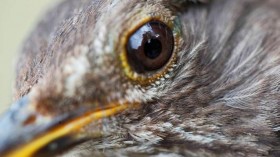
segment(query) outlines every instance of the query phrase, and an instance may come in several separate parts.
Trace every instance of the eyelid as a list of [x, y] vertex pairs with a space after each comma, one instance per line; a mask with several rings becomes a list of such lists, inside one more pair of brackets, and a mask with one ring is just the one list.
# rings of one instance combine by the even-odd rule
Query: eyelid
[[[120, 61], [122, 65], [122, 69], [126, 77], [134, 82], [143, 86], [147, 86], [150, 85], [160, 78], [164, 78], [167, 74], [171, 72], [176, 62], [177, 54], [180, 51], [179, 48], [182, 43], [181, 37], [180, 34], [180, 29], [178, 25], [175, 20], [166, 21], [162, 20], [161, 21], [162, 17], [151, 17], [144, 19], [124, 33], [120, 41], [121, 48], [121, 52], [119, 56], [120, 57]], [[147, 73], [145, 74], [139, 74], [132, 70], [128, 62], [128, 60], [126, 50], [126, 43], [127, 43], [130, 36], [140, 27], [146, 23], [150, 22], [148, 21], [160, 21], [164, 23], [168, 26], [169, 26], [172, 31], [174, 38], [174, 46], [173, 53], [170, 59], [166, 65], [163, 68], [156, 72]]]
[[[139, 28], [130, 36], [128, 41], [126, 44], [127, 58], [131, 68], [137, 73], [142, 75], [148, 73], [148, 72], [153, 73], [157, 72], [163, 68], [167, 64], [171, 57], [173, 53], [174, 41], [173, 33], [171, 29], [167, 25], [160, 21], [155, 20], [147, 22]], [[136, 47], [135, 45], [136, 42]]]

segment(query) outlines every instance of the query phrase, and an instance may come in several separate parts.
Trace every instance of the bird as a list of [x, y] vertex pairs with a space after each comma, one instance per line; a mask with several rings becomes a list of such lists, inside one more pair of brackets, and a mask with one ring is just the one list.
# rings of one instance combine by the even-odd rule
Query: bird
[[177, 157], [186, 156], [191, 157], [280, 156], [280, 9], [280, 2], [275, 0], [112, 0], [64, 0], [48, 10], [24, 42], [17, 62], [14, 95], [15, 102], [11, 106], [0, 118], [0, 154], [5, 157], [30, 156], [144, 156], [172, 156]]

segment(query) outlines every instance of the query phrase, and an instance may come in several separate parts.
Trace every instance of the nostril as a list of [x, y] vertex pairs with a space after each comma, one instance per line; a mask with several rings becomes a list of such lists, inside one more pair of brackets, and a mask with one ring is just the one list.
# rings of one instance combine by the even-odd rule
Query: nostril
[[33, 124], [36, 120], [36, 115], [31, 115], [23, 122], [23, 126], [25, 126]]

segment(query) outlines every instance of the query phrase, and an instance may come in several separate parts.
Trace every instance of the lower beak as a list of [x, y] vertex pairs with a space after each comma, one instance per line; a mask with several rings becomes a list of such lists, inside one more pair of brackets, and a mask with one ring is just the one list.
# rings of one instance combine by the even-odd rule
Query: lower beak
[[112, 116], [130, 108], [138, 106], [138, 103], [133, 104], [123, 103], [125, 104], [114, 103], [107, 105], [108, 107], [96, 109], [96, 108], [88, 110], [84, 108], [76, 109], [75, 110], [65, 114], [57, 116], [45, 116], [36, 112], [35, 105], [31, 103], [27, 97], [24, 97], [11, 106], [10, 110], [3, 115], [0, 119], [0, 156], [9, 157], [13, 157], [48, 156], [52, 156], [57, 153], [65, 150], [70, 147], [94, 137], [83, 133], [83, 128], [89, 124], [102, 118]]

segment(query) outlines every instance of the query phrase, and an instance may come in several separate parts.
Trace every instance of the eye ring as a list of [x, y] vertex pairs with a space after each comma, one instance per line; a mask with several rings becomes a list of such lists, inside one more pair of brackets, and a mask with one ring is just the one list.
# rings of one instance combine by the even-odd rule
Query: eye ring
[[144, 74], [148, 72], [154, 72], [161, 69], [168, 62], [172, 55], [174, 47], [174, 40], [173, 33], [169, 27], [165, 24], [158, 20], [154, 20], [146, 23], [140, 27], [133, 33], [131, 35], [128, 40], [126, 44], [126, 49], [128, 62], [134, 71], [140, 74]]
[[[137, 84], [145, 86], [150, 85], [160, 78], [168, 77], [167, 73], [168, 74], [173, 70], [174, 66], [176, 63], [177, 53], [180, 51], [179, 48], [182, 43], [181, 32], [180, 25], [176, 19], [175, 19], [168, 21], [162, 20], [161, 21], [162, 17], [154, 18], [156, 17], [147, 18], [142, 21], [141, 21], [129, 30], [124, 32], [120, 41], [121, 49], [120, 58], [121, 66], [122, 64], [124, 74], [131, 80], [137, 83]], [[140, 73], [136, 71], [131, 66], [129, 62], [129, 61], [126, 48], [130, 36], [138, 29], [142, 26], [151, 21], [157, 21], [162, 23], [169, 27], [173, 35], [173, 43], [174, 43], [171, 56], [170, 57], [166, 64], [165, 64], [160, 68], [156, 70], [147, 71], [144, 73]]]

